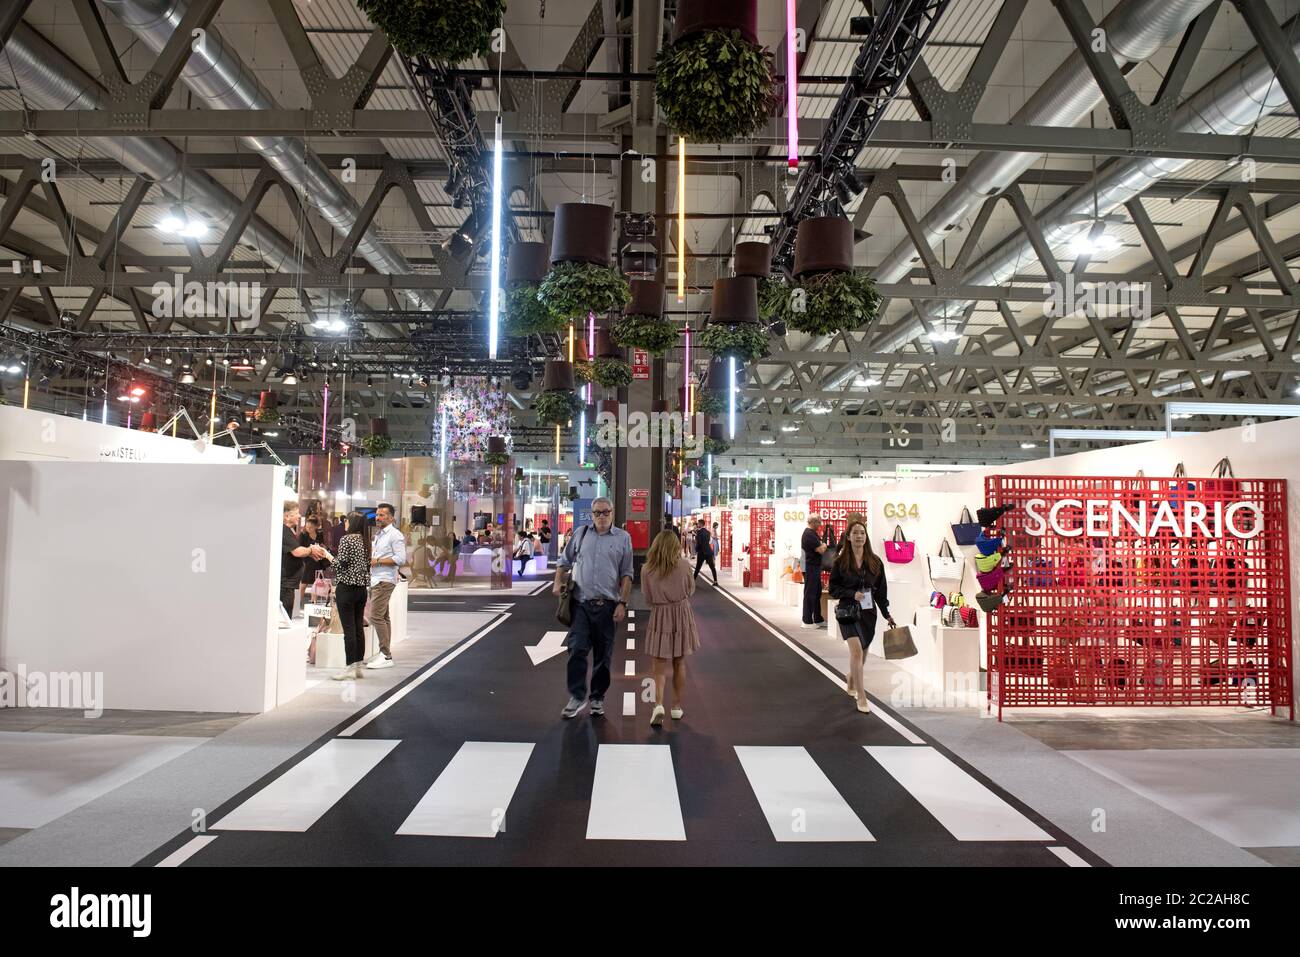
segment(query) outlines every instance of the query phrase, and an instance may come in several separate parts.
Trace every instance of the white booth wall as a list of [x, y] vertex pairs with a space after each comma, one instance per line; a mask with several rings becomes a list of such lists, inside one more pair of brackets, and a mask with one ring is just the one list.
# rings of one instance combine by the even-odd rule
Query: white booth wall
[[277, 609], [284, 470], [279, 467], [39, 461], [0, 461], [0, 670], [103, 673], [104, 708], [258, 713], [276, 706], [280, 661], [301, 661], [300, 649], [287, 658], [281, 651]]
[[0, 406], [0, 460], [178, 463], [237, 464], [241, 462], [240, 454], [233, 446], [203, 443], [185, 437], [186, 425], [182, 424], [177, 438], [168, 434], [147, 432], [42, 411], [10, 406]]

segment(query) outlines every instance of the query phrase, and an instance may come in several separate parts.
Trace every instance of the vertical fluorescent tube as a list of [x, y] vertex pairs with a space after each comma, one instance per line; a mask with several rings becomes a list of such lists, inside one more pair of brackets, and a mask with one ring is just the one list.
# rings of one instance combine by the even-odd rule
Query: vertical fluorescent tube
[[502, 222], [501, 217], [502, 191], [502, 117], [499, 113], [495, 120], [494, 135], [491, 222], [492, 235], [490, 293], [489, 356], [493, 361], [497, 358], [500, 302], [500, 279], [502, 248]]
[[792, 170], [798, 167], [797, 90], [796, 43], [796, 0], [786, 0], [787, 31], [786, 42], [787, 125], [788, 151], [788, 168]]
[[329, 392], [328, 381], [325, 382], [323, 392], [322, 423], [322, 442], [321, 446], [322, 450], [326, 450], [327, 446], [327, 422], [328, 412]]
[[694, 414], [694, 384], [691, 377], [690, 353], [691, 337], [691, 330], [688, 322], [685, 331], [683, 368], [685, 373], [686, 395], [686, 418], [688, 422]]
[[210, 400], [210, 417], [209, 440], [210, 442], [214, 441], [215, 433], [217, 399], [215, 385], [215, 373], [214, 376], [214, 385]]
[[570, 320], [568, 332], [568, 361], [573, 363], [575, 355], [575, 335], [574, 324]]
[[685, 300], [685, 282], [686, 270], [685, 247], [686, 157], [686, 146], [684, 137], [679, 137], [678, 182], [678, 232], [677, 255], [678, 259], [677, 292], [677, 299], [680, 303]]
[[580, 431], [579, 454], [579, 465], [584, 464], [586, 460], [585, 456], [586, 436], [586, 414], [585, 407], [580, 416]]
[[707, 476], [709, 481], [713, 481], [713, 455], [711, 452], [707, 457]]
[[556, 464], [559, 464], [561, 460], [561, 426], [557, 423], [555, 427], [555, 460]]
[[445, 405], [441, 413], [440, 446], [440, 473], [446, 474], [448, 412]]
[[[589, 311], [588, 317], [587, 342], [588, 359], [594, 359], [595, 337], [595, 317], [593, 311]], [[592, 400], [592, 393], [593, 387], [591, 381], [586, 384], [586, 390], [585, 399], [589, 404]]]
[[735, 436], [735, 427], [736, 411], [735, 407], [736, 383], [736, 359], [733, 355], [728, 358], [729, 368], [729, 380], [730, 384], [729, 393], [729, 414], [728, 418], [729, 428], [729, 438], [734, 440]]
[[30, 375], [24, 377], [23, 400], [23, 409], [29, 409], [29, 399]]
[[107, 424], [108, 412], [108, 401], [106, 396], [103, 402], [101, 421], [102, 424]]

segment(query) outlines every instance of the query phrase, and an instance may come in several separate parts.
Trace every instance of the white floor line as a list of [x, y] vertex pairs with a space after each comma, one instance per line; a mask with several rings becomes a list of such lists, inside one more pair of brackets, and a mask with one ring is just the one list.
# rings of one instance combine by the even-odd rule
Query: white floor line
[[350, 737], [403, 698], [413, 690], [444, 667], [510, 617], [510, 613], [504, 613], [501, 617], [489, 624], [474, 637], [464, 642], [438, 661], [417, 679], [404, 687], [398, 692], [364, 715], [339, 734], [339, 737]]
[[[749, 609], [725, 589], [719, 586], [718, 591], [760, 625], [839, 688], [843, 688], [844, 678], [832, 671], [810, 655], [806, 650]], [[924, 745], [925, 740], [906, 727], [889, 712], [877, 703], [873, 703], [870, 713], [895, 730], [912, 744]]]
[[1048, 850], [1064, 862], [1071, 867], [1091, 867], [1088, 863], [1072, 850], [1066, 847], [1060, 846], [1049, 846]]
[[635, 650], [635, 639], [627, 639], [626, 644], [626, 650], [633, 651]]
[[873, 842], [873, 836], [804, 747], [735, 746], [735, 750], [774, 837], [779, 842]]
[[930, 747], [868, 746], [864, 748], [874, 759], [959, 841], [1049, 841], [1053, 838], [984, 785], [942, 754]]
[[671, 752], [667, 745], [619, 745], [601, 744], [598, 751], [586, 835], [587, 839], [680, 841], [686, 839]]
[[542, 583], [528, 593], [528, 596], [534, 596], [552, 587], [552, 582], [547, 581]]
[[631, 610], [627, 610], [626, 614], [629, 621], [633, 620], [635, 617], [635, 612]]
[[198, 835], [158, 863], [155, 867], [177, 867], [217, 839], [217, 835]]
[[623, 698], [623, 716], [635, 716], [636, 710], [636, 696], [635, 692], [625, 692]]
[[397, 740], [354, 739], [350, 740], [332, 739], [257, 792], [215, 824], [212, 831], [252, 831], [305, 832], [315, 823], [399, 744]]
[[628, 626], [628, 631], [630, 632], [634, 632], [635, 630], [635, 624], [629, 621]]
[[630, 660], [625, 661], [625, 670], [624, 675], [634, 677], [636, 674], [636, 668], [635, 661], [628, 659]]
[[491, 838], [506, 828], [506, 812], [534, 748], [532, 743], [468, 741], [464, 743], [398, 829], [397, 835], [412, 835]]

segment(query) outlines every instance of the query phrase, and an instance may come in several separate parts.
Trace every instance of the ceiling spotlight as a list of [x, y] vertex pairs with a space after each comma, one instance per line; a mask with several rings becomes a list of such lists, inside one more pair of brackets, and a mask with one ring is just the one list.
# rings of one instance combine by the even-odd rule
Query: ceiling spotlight
[[799, 426], [791, 424], [787, 424], [780, 427], [782, 432], [791, 433], [799, 431]]
[[137, 398], [146, 394], [146, 389], [142, 386], [133, 384], [129, 390], [129, 394]]
[[232, 371], [242, 371], [249, 372], [253, 371], [255, 367], [249, 355], [245, 355], [237, 359], [229, 365]]
[[1074, 256], [1092, 256], [1109, 253], [1119, 248], [1121, 242], [1115, 237], [1104, 232], [1096, 236], [1090, 236], [1086, 233], [1076, 236], [1070, 243], [1070, 249]]
[[213, 366], [213, 361], [211, 357], [210, 356], [205, 359], [205, 365], [209, 366]]
[[169, 366], [173, 364], [173, 360], [170, 356], [166, 356], [164, 360], [164, 364]]
[[1020, 448], [1026, 450], [1033, 449], [1037, 447], [1037, 442], [1030, 442], [1020, 442]]
[[860, 388], [871, 388], [881, 385], [881, 380], [869, 375], [865, 376], [859, 376], [854, 383], [855, 387]]
[[766, 446], [774, 445], [777, 441], [773, 438], [764, 438], [760, 440], [760, 444]]
[[927, 338], [932, 342], [945, 343], [951, 342], [960, 338], [960, 333], [951, 329], [945, 328], [932, 330], [927, 334]]
[[195, 377], [188, 364], [182, 368], [179, 380], [182, 384], [193, 384], [195, 381]]
[[282, 382], [286, 385], [298, 385], [298, 378], [293, 370], [287, 370], [283, 376]]
[[165, 233], [177, 234], [183, 229], [183, 223], [179, 218], [173, 215], [167, 215], [157, 224], [157, 228]]
[[809, 407], [808, 410], [810, 413], [819, 415], [828, 414], [831, 410], [829, 405], [817, 404]]

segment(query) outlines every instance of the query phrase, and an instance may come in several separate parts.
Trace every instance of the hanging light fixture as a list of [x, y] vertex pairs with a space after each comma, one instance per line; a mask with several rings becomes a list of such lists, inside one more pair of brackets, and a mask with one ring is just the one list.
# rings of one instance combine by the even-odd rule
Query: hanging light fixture
[[685, 300], [685, 285], [686, 267], [685, 254], [686, 150], [684, 137], [679, 137], [678, 152], [678, 240], [677, 257], [678, 261], [677, 292], [677, 299], [680, 303]]
[[324, 383], [323, 392], [322, 423], [322, 440], [321, 447], [323, 451], [327, 448], [327, 434], [328, 414], [329, 392], [328, 380]]
[[498, 111], [494, 127], [493, 170], [491, 215], [492, 243], [490, 271], [489, 328], [489, 359], [497, 359], [500, 307], [500, 273], [502, 253], [502, 231], [501, 212], [503, 184], [502, 179], [502, 116]]
[[797, 91], [796, 43], [797, 32], [796, 23], [796, 0], [786, 0], [786, 16], [787, 20], [786, 43], [787, 127], [787, 152], [788, 172], [796, 173], [798, 165]]

